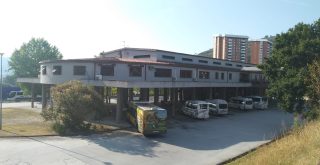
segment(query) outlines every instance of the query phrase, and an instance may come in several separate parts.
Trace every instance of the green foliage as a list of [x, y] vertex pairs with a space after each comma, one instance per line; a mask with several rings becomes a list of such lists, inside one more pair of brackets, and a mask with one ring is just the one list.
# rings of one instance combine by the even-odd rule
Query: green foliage
[[90, 87], [84, 85], [79, 81], [72, 81], [56, 86], [51, 89], [52, 104], [51, 107], [44, 111], [41, 115], [46, 119], [54, 122], [54, 128], [58, 133], [63, 134], [67, 134], [73, 132], [88, 130], [90, 126], [83, 121], [90, 120], [101, 117], [105, 112], [106, 110], [103, 99], [99, 94]]
[[[32, 38], [28, 43], [24, 43], [19, 49], [16, 49], [10, 58], [9, 62], [10, 70], [12, 70], [15, 77], [37, 77], [39, 73], [40, 69], [40, 65], [39, 62], [41, 61], [48, 60], [61, 59], [62, 55], [56, 47], [51, 45], [45, 40], [41, 38]], [[29, 89], [29, 87], [27, 86], [22, 86], [23, 89]], [[27, 91], [24, 92], [28, 93]]]
[[269, 87], [267, 91], [268, 95], [277, 99], [281, 108], [289, 112], [296, 112], [300, 113], [303, 109], [303, 105], [305, 104], [305, 97], [308, 91], [305, 79], [307, 78], [308, 74], [306, 66], [312, 63], [316, 57], [319, 57], [320, 49], [320, 19], [312, 24], [299, 23], [295, 27], [290, 29], [286, 33], [277, 34], [273, 47], [272, 55], [266, 62], [266, 63], [259, 66], [269, 81]]
[[3, 79], [3, 83], [9, 85], [14, 86], [18, 85], [16, 83], [16, 77], [13, 75], [6, 75]]

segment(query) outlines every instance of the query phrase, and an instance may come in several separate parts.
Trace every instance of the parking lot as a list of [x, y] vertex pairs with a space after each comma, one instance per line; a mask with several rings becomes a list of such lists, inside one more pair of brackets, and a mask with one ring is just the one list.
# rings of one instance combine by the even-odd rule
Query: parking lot
[[234, 110], [228, 116], [216, 116], [206, 120], [197, 120], [181, 115], [176, 118], [169, 121], [169, 128], [167, 134], [161, 136], [145, 137], [131, 130], [123, 130], [100, 135], [69, 137], [59, 137], [55, 136], [51, 137], [17, 138], [0, 139], [0, 164], [16, 164], [18, 163], [33, 164], [136, 164], [216, 164], [222, 162], [267, 142], [276, 136], [282, 133], [285, 129], [290, 128], [293, 122], [292, 115], [275, 109], [263, 110], [254, 110], [246, 112]]

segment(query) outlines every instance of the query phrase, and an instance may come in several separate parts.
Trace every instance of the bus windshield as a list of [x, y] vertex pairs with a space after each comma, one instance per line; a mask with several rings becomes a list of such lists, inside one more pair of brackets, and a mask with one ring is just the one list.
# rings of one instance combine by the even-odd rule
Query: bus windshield
[[163, 120], [167, 118], [167, 112], [164, 110], [159, 110], [157, 111], [156, 112], [156, 116], [158, 119], [162, 119]]

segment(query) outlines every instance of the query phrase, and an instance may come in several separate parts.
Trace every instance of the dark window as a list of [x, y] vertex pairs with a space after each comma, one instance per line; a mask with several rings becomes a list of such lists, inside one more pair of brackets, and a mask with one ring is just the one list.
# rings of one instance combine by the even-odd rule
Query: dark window
[[62, 71], [62, 66], [53, 66], [53, 71], [52, 69], [53, 75], [61, 75]]
[[74, 66], [73, 70], [73, 74], [76, 75], [85, 75], [86, 73], [86, 67], [84, 66]]
[[171, 77], [172, 76], [172, 72], [171, 69], [156, 68], [155, 71], [155, 75], [154, 73], [155, 77]]
[[221, 73], [221, 80], [224, 80], [224, 73]]
[[209, 79], [209, 72], [205, 71], [199, 71], [199, 79]]
[[219, 79], [219, 73], [217, 71], [215, 74], [215, 79]]
[[168, 59], [173, 60], [176, 58], [174, 56], [162, 55], [163, 60], [164, 59]]
[[184, 61], [192, 62], [193, 60], [189, 58], [182, 58], [183, 62]]
[[114, 76], [114, 66], [112, 65], [102, 65], [101, 67], [101, 71], [100, 72], [102, 76]]
[[150, 55], [137, 55], [135, 56], [133, 57], [135, 58], [150, 58]]
[[221, 65], [221, 62], [218, 62], [214, 61], [213, 64], [217, 65]]
[[233, 65], [229, 63], [225, 63], [226, 66], [231, 66]]
[[236, 65], [238, 67], [242, 67], [242, 65], [238, 65], [240, 64]]
[[142, 75], [142, 68], [139, 64], [138, 66], [129, 66], [129, 76], [134, 77], [141, 77]]
[[204, 60], [199, 60], [199, 63], [208, 63], [208, 61]]
[[192, 78], [192, 70], [180, 70], [180, 77], [183, 78]]
[[232, 73], [229, 73], [229, 80], [232, 80]]
[[41, 71], [42, 75], [46, 75], [47, 73], [46, 66], [42, 66]]

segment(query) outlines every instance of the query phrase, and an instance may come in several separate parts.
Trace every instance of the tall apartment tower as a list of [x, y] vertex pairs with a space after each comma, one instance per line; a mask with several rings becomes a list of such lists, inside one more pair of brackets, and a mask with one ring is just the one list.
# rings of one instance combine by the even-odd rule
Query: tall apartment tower
[[248, 46], [248, 36], [236, 35], [224, 34], [226, 35], [218, 35], [214, 37], [213, 54], [213, 58], [229, 60], [229, 61], [248, 62], [247, 52]]
[[249, 63], [256, 64], [260, 64], [264, 62], [266, 58], [268, 58], [271, 54], [272, 47], [272, 43], [269, 41], [265, 39], [259, 39], [257, 40], [250, 40], [248, 43], [248, 49]]

